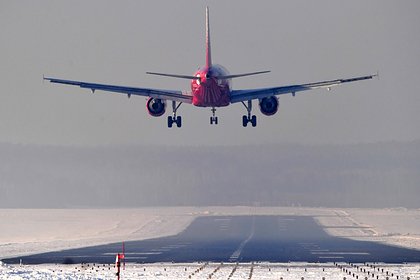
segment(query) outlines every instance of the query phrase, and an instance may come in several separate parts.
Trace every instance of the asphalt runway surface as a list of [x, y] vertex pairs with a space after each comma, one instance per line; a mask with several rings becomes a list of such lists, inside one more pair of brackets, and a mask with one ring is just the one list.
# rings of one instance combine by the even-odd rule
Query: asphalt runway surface
[[[420, 251], [395, 247], [373, 242], [357, 241], [328, 235], [312, 217], [292, 216], [215, 216], [210, 217], [199, 217], [184, 231], [174, 236], [138, 241], [125, 242], [125, 252], [126, 262], [148, 263], [161, 262], [251, 262], [256, 261], [279, 262], [350, 262], [354, 263], [373, 262], [399, 263], [406, 262], [420, 262]], [[2, 260], [6, 263], [19, 263], [20, 259], [26, 264], [57, 263], [115, 263], [115, 254], [122, 251], [122, 243], [112, 244], [47, 253]]]

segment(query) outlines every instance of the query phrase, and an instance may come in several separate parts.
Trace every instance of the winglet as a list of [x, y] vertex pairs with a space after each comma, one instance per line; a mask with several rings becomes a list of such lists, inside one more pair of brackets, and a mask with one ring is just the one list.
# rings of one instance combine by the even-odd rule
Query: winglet
[[206, 66], [207, 68], [211, 67], [212, 63], [211, 58], [211, 49], [210, 38], [210, 34], [209, 15], [209, 9], [207, 5], [206, 10]]

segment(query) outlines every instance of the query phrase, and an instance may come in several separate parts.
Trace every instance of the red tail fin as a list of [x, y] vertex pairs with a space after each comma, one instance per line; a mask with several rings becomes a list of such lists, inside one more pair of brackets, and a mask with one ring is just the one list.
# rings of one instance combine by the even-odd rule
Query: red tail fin
[[206, 7], [206, 67], [208, 68], [212, 66], [211, 55], [210, 35], [209, 16], [209, 9], [210, 8]]

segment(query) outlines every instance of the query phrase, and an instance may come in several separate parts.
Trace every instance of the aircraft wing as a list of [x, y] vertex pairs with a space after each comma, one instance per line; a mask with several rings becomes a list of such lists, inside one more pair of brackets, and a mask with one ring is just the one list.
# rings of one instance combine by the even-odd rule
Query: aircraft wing
[[89, 89], [93, 92], [96, 90], [106, 91], [118, 93], [125, 94], [129, 97], [133, 95], [145, 96], [155, 98], [174, 101], [185, 103], [192, 103], [192, 96], [184, 94], [181, 91], [165, 90], [146, 88], [129, 87], [125, 86], [111, 85], [101, 84], [85, 82], [68, 80], [44, 77], [44, 80], [50, 81], [52, 83], [71, 85]]
[[293, 95], [297, 92], [315, 89], [322, 88], [330, 88], [341, 84], [346, 83], [364, 80], [371, 79], [378, 74], [372, 75], [352, 78], [346, 79], [338, 79], [334, 80], [311, 83], [298, 85], [293, 85], [277, 87], [265, 88], [242, 90], [233, 90], [231, 93], [231, 103], [235, 103], [255, 99], [261, 99], [267, 97], [278, 95], [291, 93]]

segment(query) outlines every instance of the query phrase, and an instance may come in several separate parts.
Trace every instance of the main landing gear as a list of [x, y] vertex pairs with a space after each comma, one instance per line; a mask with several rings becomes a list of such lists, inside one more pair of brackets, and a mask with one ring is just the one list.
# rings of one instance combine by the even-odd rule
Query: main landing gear
[[216, 108], [214, 107], [213, 106], [211, 110], [212, 112], [212, 116], [210, 118], [210, 124], [214, 124], [217, 125], [218, 123], [218, 118], [219, 117], [215, 116]]
[[171, 128], [174, 122], [177, 126], [179, 129], [182, 125], [182, 120], [181, 116], [177, 116], [176, 113], [178, 109], [182, 103], [181, 101], [177, 106], [176, 101], [172, 101], [173, 116], [168, 116], [167, 120], [168, 122], [168, 128]]
[[257, 123], [257, 120], [255, 115], [252, 115], [251, 117], [252, 105], [252, 100], [248, 100], [248, 101], [246, 105], [242, 100], [242, 103], [247, 110], [247, 115], [243, 115], [242, 120], [243, 127], [247, 127], [247, 124], [250, 123], [252, 124], [252, 127], [256, 127]]

